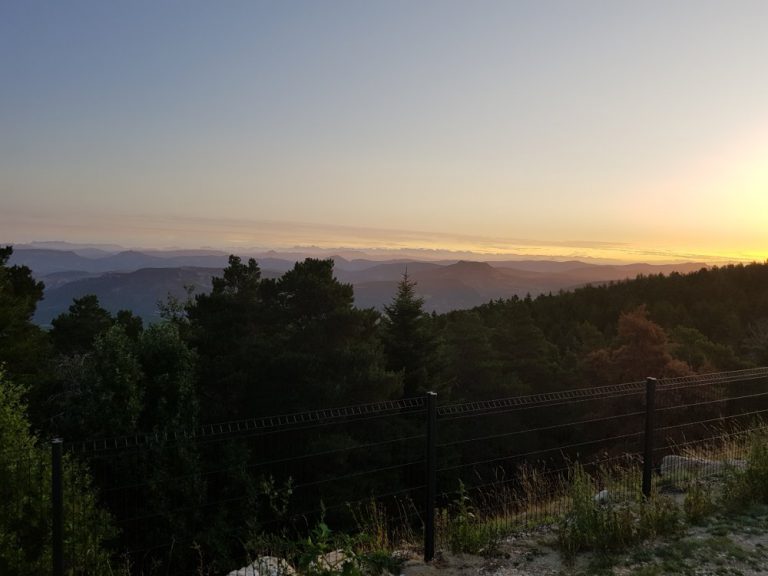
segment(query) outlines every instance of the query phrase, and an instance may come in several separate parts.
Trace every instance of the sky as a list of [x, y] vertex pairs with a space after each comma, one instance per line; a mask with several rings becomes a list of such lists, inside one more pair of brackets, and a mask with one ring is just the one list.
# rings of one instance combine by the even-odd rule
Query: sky
[[768, 257], [768, 2], [731, 0], [453, 1], [449, 0], [173, 1], [132, 2], [0, 0], [0, 243], [59, 240], [143, 247], [289, 247], [297, 245], [464, 250], [487, 254], [612, 258], [633, 261], [750, 261]]

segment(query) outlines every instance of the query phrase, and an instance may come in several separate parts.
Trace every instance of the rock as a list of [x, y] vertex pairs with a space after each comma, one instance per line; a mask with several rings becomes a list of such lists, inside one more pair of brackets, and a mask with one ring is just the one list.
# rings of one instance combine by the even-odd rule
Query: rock
[[357, 559], [353, 556], [349, 556], [342, 550], [334, 550], [319, 557], [312, 563], [311, 567], [321, 570], [341, 571], [345, 564], [350, 563], [357, 563]]
[[662, 460], [660, 471], [663, 477], [678, 476], [686, 477], [690, 475], [701, 476], [717, 474], [729, 469], [742, 469], [746, 468], [746, 460], [712, 460], [693, 458], [674, 455], [667, 455]]
[[288, 562], [280, 558], [268, 556], [258, 558], [249, 565], [238, 570], [232, 571], [226, 576], [293, 576], [297, 573]]
[[607, 489], [604, 489], [599, 492], [593, 497], [593, 501], [597, 504], [606, 504], [610, 502], [611, 498], [609, 493]]

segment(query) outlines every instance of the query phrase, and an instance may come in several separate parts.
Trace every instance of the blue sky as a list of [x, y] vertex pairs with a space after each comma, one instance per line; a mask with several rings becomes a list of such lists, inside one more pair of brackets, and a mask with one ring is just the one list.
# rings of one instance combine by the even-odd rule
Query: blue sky
[[5, 0], [0, 7], [0, 241], [63, 240], [115, 242], [136, 246], [290, 246], [296, 244], [446, 248], [572, 256], [739, 259], [768, 258], [768, 62], [768, 3], [736, 1], [420, 2], [46, 2]]

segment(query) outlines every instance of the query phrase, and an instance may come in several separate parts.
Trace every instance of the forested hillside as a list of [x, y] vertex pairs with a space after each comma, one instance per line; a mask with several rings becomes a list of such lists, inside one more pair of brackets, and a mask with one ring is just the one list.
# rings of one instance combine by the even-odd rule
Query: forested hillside
[[[706, 267], [704, 263], [648, 264], [611, 265], [578, 261], [528, 260], [499, 260], [477, 261], [481, 254], [466, 254], [471, 260], [461, 260], [451, 253], [442, 254], [455, 259], [436, 260], [434, 254], [426, 261], [393, 254], [344, 253], [352, 259], [341, 256], [336, 250], [308, 250], [303, 253], [285, 252], [250, 253], [241, 257], [245, 259], [252, 257], [259, 263], [262, 277], [277, 278], [307, 258], [332, 259], [334, 263], [334, 277], [343, 283], [353, 285], [355, 306], [361, 308], [372, 307], [380, 311], [390, 302], [405, 269], [416, 283], [426, 311], [441, 313], [478, 306], [494, 299], [543, 294], [576, 288], [589, 283], [595, 284], [632, 278], [639, 274], [686, 273]], [[35, 313], [34, 322], [50, 328], [52, 319], [66, 311], [73, 299], [93, 294], [97, 296], [101, 307], [114, 314], [123, 309], [129, 309], [149, 324], [160, 320], [157, 302], [170, 294], [182, 298], [187, 286], [193, 286], [197, 295], [210, 291], [212, 276], [220, 275], [227, 264], [227, 254], [222, 252], [191, 250], [167, 250], [144, 252], [125, 250], [112, 253], [98, 249], [64, 245], [56, 249], [43, 243], [45, 247], [16, 246], [8, 263], [30, 268], [35, 279], [45, 284], [44, 296]]]
[[[213, 277], [211, 291], [181, 300], [170, 298], [163, 304], [163, 321], [147, 327], [129, 310], [110, 315], [94, 296], [79, 298], [45, 331], [30, 322], [44, 289], [25, 266], [8, 266], [12, 248], [0, 250], [0, 359], [6, 375], [0, 386], [21, 386], [33, 433], [40, 439], [55, 436], [77, 440], [173, 430], [193, 430], [201, 424], [420, 395], [437, 390], [440, 402], [504, 397], [534, 392], [617, 383], [652, 376], [676, 376], [768, 364], [768, 264], [725, 266], [684, 275], [654, 276], [544, 296], [493, 301], [473, 309], [440, 315], [425, 313], [418, 285], [405, 275], [384, 312], [354, 307], [353, 287], [334, 278], [332, 260], [307, 259], [275, 279], [262, 277], [258, 262], [231, 256], [222, 277]], [[209, 543], [212, 553], [223, 560], [235, 552], [219, 541], [220, 526], [238, 527], [255, 520], [259, 513], [242, 506], [201, 511], [178, 503], [205, 501], [204, 493], [248, 492], [261, 480], [234, 475], [227, 484], [207, 485], [200, 480], [179, 485], [176, 494], [147, 492], [139, 499], [149, 510], [196, 541]], [[193, 479], [203, 466], [224, 468], [247, 461], [250, 454], [237, 449], [208, 452], [196, 445], [181, 441], [156, 447], [151, 461], [94, 468], [95, 486], [110, 479], [160, 479], [168, 470]], [[316, 439], [331, 446], [354, 441], [340, 436]], [[160, 524], [143, 529], [142, 536], [149, 543]], [[100, 502], [109, 509], [116, 505], [106, 493]], [[375, 438], [378, 432], [373, 424], [362, 433]], [[178, 515], [171, 510], [192, 510]]]
[[[35, 426], [44, 432], [80, 436], [119, 433], [123, 428], [165, 426], [176, 410], [199, 422], [414, 395], [438, 389], [442, 401], [500, 396], [637, 379], [649, 374], [666, 375], [734, 369], [768, 362], [768, 264], [726, 266], [687, 274], [656, 275], [531, 298], [496, 300], [475, 308], [440, 315], [424, 313], [419, 285], [405, 275], [383, 313], [355, 307], [353, 289], [334, 278], [332, 260], [307, 259], [277, 278], [263, 278], [258, 263], [231, 257], [222, 277], [214, 277], [211, 291], [181, 300], [172, 297], [163, 304], [163, 322], [147, 327], [130, 309], [110, 315], [93, 295], [73, 300], [68, 312], [56, 318], [49, 332], [29, 322], [43, 294], [43, 284], [34, 280], [26, 267], [6, 265], [12, 249], [3, 251], [1, 357], [9, 378], [29, 386]], [[136, 412], [95, 427], [89, 424], [88, 410], [111, 415], [119, 398]], [[147, 404], [162, 404], [162, 413], [148, 414]], [[92, 392], [94, 386], [106, 389], [98, 401]], [[120, 382], [109, 380], [119, 365]], [[84, 406], [97, 401], [108, 402], [102, 406]]]

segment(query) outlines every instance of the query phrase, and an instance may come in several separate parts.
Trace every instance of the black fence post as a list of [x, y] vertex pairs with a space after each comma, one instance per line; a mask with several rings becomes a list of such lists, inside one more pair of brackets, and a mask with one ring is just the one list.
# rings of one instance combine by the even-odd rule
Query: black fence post
[[653, 465], [654, 439], [655, 425], [655, 397], [657, 381], [656, 378], [648, 377], [646, 380], [646, 408], [645, 425], [644, 448], [643, 464], [642, 483], [642, 493], [645, 498], [649, 497], [651, 493]]
[[64, 576], [63, 535], [63, 477], [62, 454], [62, 440], [57, 438], [52, 441], [51, 446], [52, 472], [51, 481], [52, 525], [52, 560], [53, 576]]
[[426, 422], [427, 426], [426, 437], [426, 488], [424, 534], [424, 562], [429, 562], [434, 558], [435, 544], [435, 511], [436, 489], [436, 438], [437, 410], [436, 406], [437, 392], [428, 392], [426, 398], [427, 417]]

